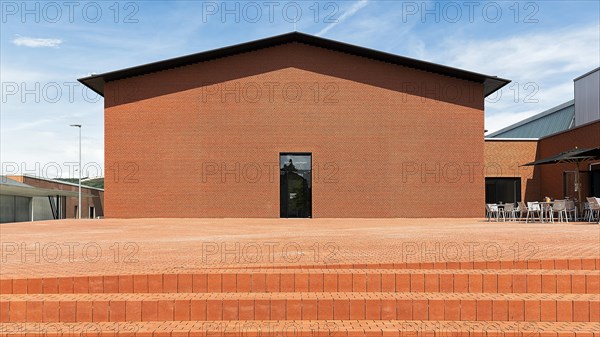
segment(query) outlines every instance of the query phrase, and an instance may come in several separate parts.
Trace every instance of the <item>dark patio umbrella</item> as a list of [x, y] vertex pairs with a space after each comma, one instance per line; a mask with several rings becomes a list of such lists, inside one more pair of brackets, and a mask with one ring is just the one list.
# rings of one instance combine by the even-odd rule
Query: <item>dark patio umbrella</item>
[[600, 146], [595, 148], [591, 148], [583, 149], [575, 148], [558, 154], [553, 156], [532, 162], [522, 165], [523, 166], [528, 166], [552, 164], [569, 163], [574, 163], [576, 166], [575, 183], [575, 187], [578, 192], [578, 199], [581, 203], [581, 189], [579, 185], [580, 179], [579, 168], [580, 170], [580, 163], [595, 160], [600, 160]]

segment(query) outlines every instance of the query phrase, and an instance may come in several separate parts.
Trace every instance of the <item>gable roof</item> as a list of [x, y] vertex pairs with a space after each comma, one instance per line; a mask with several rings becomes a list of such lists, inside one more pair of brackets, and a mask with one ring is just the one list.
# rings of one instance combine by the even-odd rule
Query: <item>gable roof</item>
[[297, 42], [363, 57], [444, 75], [484, 84], [485, 97], [511, 82], [509, 80], [428, 62], [366, 48], [323, 38], [298, 32], [293, 32], [267, 38], [189, 55], [146, 64], [125, 69], [98, 74], [78, 79], [78, 81], [102, 96], [104, 96], [104, 86], [107, 82], [183, 66], [270, 47], [293, 42]]
[[488, 138], [540, 138], [572, 128], [574, 124], [573, 122], [575, 113], [574, 100], [571, 100], [528, 118], [497, 131], [485, 136]]

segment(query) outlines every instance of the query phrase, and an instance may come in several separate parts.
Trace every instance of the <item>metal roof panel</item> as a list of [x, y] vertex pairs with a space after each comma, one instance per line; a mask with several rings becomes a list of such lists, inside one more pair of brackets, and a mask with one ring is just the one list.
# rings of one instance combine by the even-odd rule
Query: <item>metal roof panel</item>
[[572, 125], [575, 111], [574, 106], [574, 101], [570, 101], [565, 103], [524, 120], [502, 129], [486, 136], [486, 138], [539, 138], [569, 129]]

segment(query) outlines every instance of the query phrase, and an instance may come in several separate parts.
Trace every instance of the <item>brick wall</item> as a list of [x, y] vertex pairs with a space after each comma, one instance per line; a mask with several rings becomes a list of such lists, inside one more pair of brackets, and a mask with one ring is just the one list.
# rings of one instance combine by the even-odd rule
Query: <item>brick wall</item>
[[[569, 131], [546, 137], [540, 140], [538, 150], [538, 159], [545, 158], [576, 147], [581, 148], [585, 148], [600, 147], [600, 121], [596, 121], [576, 128]], [[540, 178], [543, 183], [541, 185], [541, 196], [549, 196], [555, 198], [560, 198], [564, 197], [563, 179], [563, 172], [568, 171], [575, 171], [575, 164], [558, 164], [556, 165], [546, 165], [540, 167]], [[589, 171], [589, 163], [582, 163], [580, 166], [580, 171]], [[582, 198], [589, 196], [584, 192], [588, 192], [587, 186], [583, 186], [582, 193]]]
[[481, 170], [471, 169], [484, 163], [483, 88], [480, 84], [296, 43], [290, 43], [253, 52], [107, 83], [105, 89], [105, 117], [106, 217], [279, 217], [279, 176], [278, 161], [280, 152], [311, 152], [313, 160], [313, 217], [474, 217], [480, 215], [484, 199], [484, 182]]
[[521, 178], [521, 195], [524, 201], [529, 201], [538, 200], [539, 196], [539, 177], [534, 175], [535, 167], [523, 167], [522, 165], [536, 160], [536, 156], [538, 143], [537, 140], [509, 140], [485, 139], [485, 177], [504, 177]]

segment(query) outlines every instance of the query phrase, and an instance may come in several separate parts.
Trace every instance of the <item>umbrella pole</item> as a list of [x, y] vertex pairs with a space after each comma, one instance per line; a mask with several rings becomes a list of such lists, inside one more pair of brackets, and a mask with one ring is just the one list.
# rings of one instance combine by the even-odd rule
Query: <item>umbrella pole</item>
[[576, 166], [575, 183], [575, 188], [577, 189], [578, 193], [578, 201], [579, 203], [577, 207], [579, 212], [580, 215], [582, 211], [581, 207], [582, 203], [581, 194], [580, 173], [579, 170], [580, 166], [580, 162], [576, 162]]

